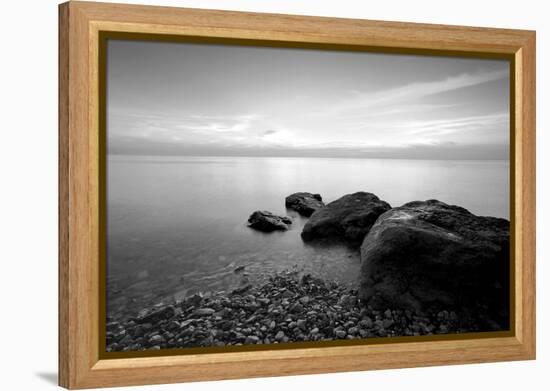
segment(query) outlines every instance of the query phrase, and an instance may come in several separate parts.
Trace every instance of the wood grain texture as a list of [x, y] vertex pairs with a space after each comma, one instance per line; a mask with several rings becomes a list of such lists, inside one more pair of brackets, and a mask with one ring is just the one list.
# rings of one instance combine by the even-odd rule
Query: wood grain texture
[[517, 217], [522, 223], [522, 253], [518, 256], [522, 266], [521, 276], [522, 280], [517, 282], [521, 289], [521, 308], [523, 312], [521, 322], [523, 329], [518, 334], [529, 354], [534, 358], [536, 347], [536, 316], [535, 311], [536, 305], [535, 301], [536, 285], [536, 197], [536, 123], [536, 43], [534, 33], [531, 38], [516, 55], [521, 56], [521, 76], [521, 90], [518, 89], [517, 94], [520, 94], [521, 110], [518, 126], [521, 127], [521, 135], [522, 155], [520, 161], [516, 160], [516, 164], [522, 168], [522, 183], [516, 185], [516, 191], [522, 190], [521, 215]]
[[59, 90], [58, 94], [59, 98], [58, 118], [59, 122], [59, 143], [58, 147], [59, 155], [58, 196], [59, 254], [58, 278], [59, 284], [59, 295], [60, 299], [58, 304], [59, 322], [59, 378], [60, 384], [69, 384], [68, 376], [70, 372], [69, 361], [70, 354], [69, 349], [69, 315], [67, 299], [69, 295], [68, 284], [69, 234], [69, 223], [68, 219], [69, 213], [69, 186], [68, 182], [69, 176], [69, 162], [68, 158], [69, 144], [69, 94], [68, 90], [69, 84], [68, 72], [69, 68], [68, 31], [68, 14], [69, 6], [59, 6], [59, 42], [58, 46], [59, 56]]
[[[60, 4], [59, 81], [59, 326], [59, 383], [68, 389], [285, 375], [529, 359], [535, 358], [535, 32], [528, 31], [281, 15], [80, 2]], [[165, 35], [256, 40], [264, 42], [288, 42], [322, 45], [342, 45], [359, 50], [373, 50], [415, 53], [486, 55], [513, 59], [515, 66], [513, 95], [516, 101], [513, 116], [515, 154], [513, 163], [515, 183], [514, 227], [515, 285], [514, 295], [516, 320], [513, 336], [509, 337], [331, 347], [320, 347], [125, 359], [99, 359], [99, 204], [99, 138], [98, 57], [99, 35], [101, 31], [141, 33]]]

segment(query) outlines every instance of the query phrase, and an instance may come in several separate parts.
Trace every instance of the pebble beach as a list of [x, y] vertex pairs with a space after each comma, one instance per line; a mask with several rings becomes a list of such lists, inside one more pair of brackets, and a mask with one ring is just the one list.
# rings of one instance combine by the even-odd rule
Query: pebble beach
[[256, 344], [272, 344], [294, 342], [346, 340], [401, 336], [411, 336], [473, 332], [486, 326], [467, 316], [443, 309], [421, 314], [406, 310], [375, 310], [360, 303], [356, 291], [332, 281], [328, 282], [296, 271], [284, 271], [272, 275], [263, 283], [256, 286], [246, 285], [230, 292], [222, 291], [195, 295], [169, 305], [158, 305], [124, 321], [107, 321], [107, 351], [139, 351], [175, 348], [236, 346]]

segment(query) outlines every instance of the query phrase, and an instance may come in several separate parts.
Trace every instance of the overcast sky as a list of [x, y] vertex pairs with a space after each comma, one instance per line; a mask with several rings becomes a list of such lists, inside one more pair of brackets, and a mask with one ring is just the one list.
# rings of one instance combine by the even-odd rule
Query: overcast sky
[[108, 151], [112, 154], [285, 156], [365, 157], [446, 159], [507, 159], [509, 140], [509, 64], [505, 61], [311, 50], [129, 41], [108, 41], [107, 117]]

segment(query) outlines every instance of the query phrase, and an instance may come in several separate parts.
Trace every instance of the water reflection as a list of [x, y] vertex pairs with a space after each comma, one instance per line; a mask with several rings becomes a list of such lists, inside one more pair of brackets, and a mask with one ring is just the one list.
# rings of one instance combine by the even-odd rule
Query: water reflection
[[[508, 162], [484, 162], [277, 158], [131, 157], [114, 156], [108, 159], [107, 295], [109, 315], [114, 318], [134, 315], [145, 307], [178, 299], [197, 292], [228, 290], [263, 279], [268, 272], [294, 268], [352, 285], [356, 280], [360, 262], [358, 252], [342, 246], [305, 245], [300, 238], [301, 229], [307, 220], [284, 209], [284, 196], [297, 191], [320, 193], [327, 202], [347, 193], [363, 190], [372, 192], [395, 206], [412, 200], [436, 198], [449, 203], [459, 204], [478, 214], [508, 217]], [[294, 219], [290, 231], [266, 234], [249, 229], [245, 222], [253, 210], [268, 210], [277, 214], [288, 214]]]

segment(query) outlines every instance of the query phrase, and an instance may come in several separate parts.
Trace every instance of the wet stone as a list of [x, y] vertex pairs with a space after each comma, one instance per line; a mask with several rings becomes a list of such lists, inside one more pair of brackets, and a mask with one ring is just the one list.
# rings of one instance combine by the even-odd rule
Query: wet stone
[[347, 334], [346, 333], [344, 330], [338, 330], [334, 332], [336, 337], [341, 339], [345, 338]]
[[282, 331], [279, 331], [275, 336], [275, 340], [279, 341], [280, 342], [284, 339], [285, 335], [286, 334]]
[[260, 339], [256, 336], [250, 335], [251, 336], [247, 336], [245, 340], [245, 344], [255, 344], [259, 343]]
[[355, 291], [332, 282], [323, 282], [309, 275], [303, 276], [283, 272], [273, 274], [254, 286], [250, 285], [245, 292], [230, 295], [225, 292], [211, 292], [196, 294], [173, 305], [162, 304], [142, 311], [139, 316], [109, 321], [106, 333], [107, 351], [136, 351], [153, 349], [218, 346], [231, 346], [308, 341], [328, 341], [338, 339], [378, 338], [399, 335], [420, 335], [462, 332], [476, 330], [478, 326], [475, 319], [466, 318], [450, 309], [442, 308], [429, 313], [418, 314], [411, 310], [405, 311], [389, 308], [377, 312], [357, 301]]
[[214, 314], [215, 310], [211, 308], [199, 308], [201, 309], [197, 309], [194, 314], [198, 316], [209, 316], [213, 314]]

